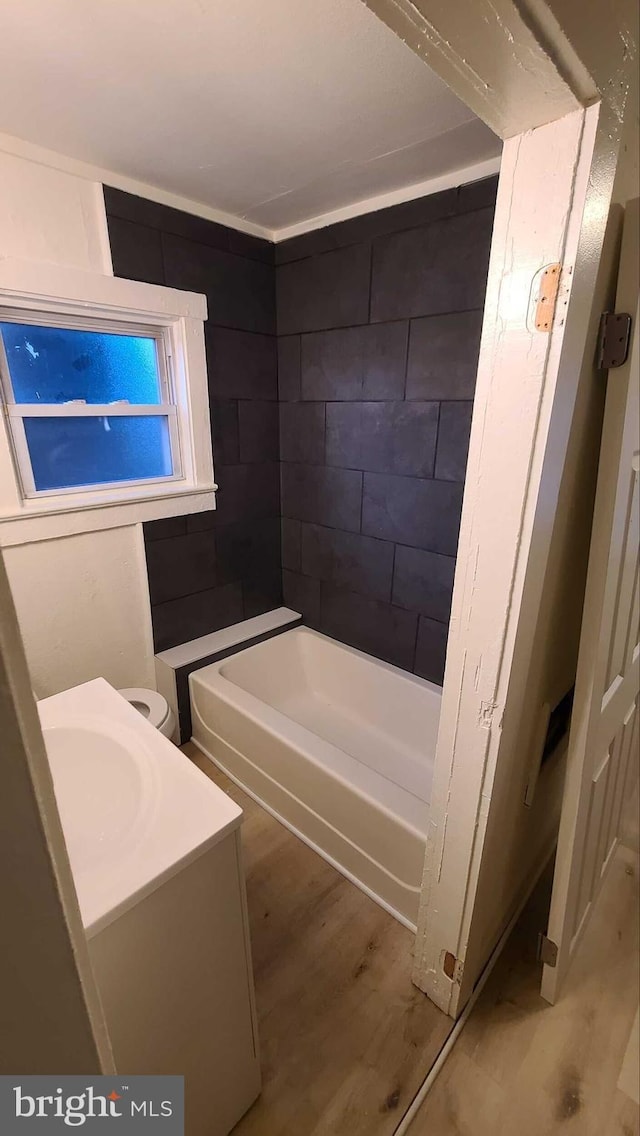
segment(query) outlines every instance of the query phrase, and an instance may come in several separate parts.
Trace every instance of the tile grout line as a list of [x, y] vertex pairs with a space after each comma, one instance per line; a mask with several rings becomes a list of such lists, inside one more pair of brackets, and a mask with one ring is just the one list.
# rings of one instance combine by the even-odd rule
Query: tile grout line
[[[419, 312], [415, 314], [394, 317], [386, 319], [354, 323], [335, 324], [313, 328], [304, 328], [292, 331], [274, 333], [247, 331], [246, 334], [252, 334], [285, 339], [290, 338], [325, 334], [336, 331], [354, 330], [365, 328], [375, 328], [418, 320], [460, 315], [484, 311], [484, 306], [475, 305], [471, 307], [450, 309], [443, 311]], [[245, 330], [222, 324], [213, 324], [212, 326], [220, 327], [226, 330]]]
[[436, 426], [434, 447], [433, 454], [433, 467], [432, 479], [437, 480], [435, 476], [437, 464], [437, 459], [440, 436], [440, 426], [442, 402], [438, 401], [438, 408]]
[[367, 326], [370, 326], [372, 322], [371, 318], [372, 310], [372, 295], [373, 273], [374, 247], [374, 242], [372, 238], [369, 243], [369, 282], [368, 305], [368, 311]]
[[[407, 338], [405, 352], [404, 375], [403, 398], [403, 402], [407, 403], [408, 367], [410, 353], [411, 333], [413, 320], [410, 317], [407, 321]], [[418, 400], [408, 400], [413, 402]], [[429, 400], [421, 400], [424, 401], [431, 401]]]

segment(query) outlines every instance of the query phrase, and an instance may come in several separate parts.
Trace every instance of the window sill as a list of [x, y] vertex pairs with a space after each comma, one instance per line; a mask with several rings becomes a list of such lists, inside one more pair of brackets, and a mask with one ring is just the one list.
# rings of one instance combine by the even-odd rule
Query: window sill
[[19, 512], [0, 514], [0, 547], [9, 547], [109, 528], [116, 528], [168, 517], [179, 516], [215, 509], [215, 491], [217, 487], [214, 483], [207, 487], [183, 488], [169, 493], [165, 485], [159, 493], [151, 495], [146, 488], [137, 499], [130, 490], [119, 501], [111, 494], [92, 493], [81, 503], [76, 502], [71, 506], [61, 498], [51, 499], [46, 508], [38, 501], [38, 512], [31, 510], [27, 501]]

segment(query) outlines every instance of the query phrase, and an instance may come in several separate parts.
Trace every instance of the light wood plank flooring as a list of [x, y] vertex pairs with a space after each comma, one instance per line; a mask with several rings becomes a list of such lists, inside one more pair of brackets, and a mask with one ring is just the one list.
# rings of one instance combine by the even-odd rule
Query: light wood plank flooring
[[392, 1136], [454, 1024], [410, 983], [412, 935], [242, 792], [190, 743], [183, 750], [244, 809], [243, 839], [263, 1074], [263, 1094], [234, 1131], [234, 1136]]
[[638, 859], [636, 853], [620, 847], [558, 1004], [550, 1008], [540, 997], [540, 967], [535, 961], [535, 934], [543, 925], [549, 898], [549, 879], [541, 884], [533, 896], [444, 1067], [409, 1130], [409, 1136], [609, 1136], [639, 1136], [638, 1104], [624, 1090], [625, 1053], [633, 1046], [632, 1028], [638, 1005]]
[[[183, 750], [244, 809], [243, 837], [264, 1082], [262, 1096], [234, 1130], [234, 1136], [392, 1136], [454, 1024], [413, 987], [410, 981], [412, 935], [273, 819], [189, 744]], [[639, 1108], [627, 1090], [634, 1043], [633, 1027], [638, 1005], [638, 855], [620, 847], [559, 1003], [551, 1008], [539, 997], [541, 969], [535, 958], [536, 934], [546, 923], [552, 875], [550, 870], [537, 887], [449, 1058], [411, 1126], [411, 1136], [640, 1136]]]

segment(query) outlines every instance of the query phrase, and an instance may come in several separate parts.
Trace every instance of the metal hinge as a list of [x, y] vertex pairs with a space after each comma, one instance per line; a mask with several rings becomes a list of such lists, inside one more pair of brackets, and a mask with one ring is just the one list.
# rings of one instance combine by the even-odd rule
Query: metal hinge
[[537, 960], [553, 968], [557, 966], [558, 947], [556, 943], [549, 939], [545, 933], [540, 932], [538, 935], [537, 954]]
[[604, 312], [601, 317], [596, 356], [596, 364], [599, 369], [609, 369], [622, 366], [626, 361], [628, 356], [631, 332], [632, 320], [631, 316], [627, 313]]

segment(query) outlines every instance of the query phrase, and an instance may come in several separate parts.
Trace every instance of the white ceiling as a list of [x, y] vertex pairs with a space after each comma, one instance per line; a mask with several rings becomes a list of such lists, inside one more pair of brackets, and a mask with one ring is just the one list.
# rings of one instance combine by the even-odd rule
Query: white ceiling
[[500, 154], [500, 142], [397, 37], [357, 0], [45, 0], [0, 0], [0, 131], [277, 231], [370, 198], [455, 171]]

